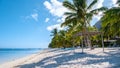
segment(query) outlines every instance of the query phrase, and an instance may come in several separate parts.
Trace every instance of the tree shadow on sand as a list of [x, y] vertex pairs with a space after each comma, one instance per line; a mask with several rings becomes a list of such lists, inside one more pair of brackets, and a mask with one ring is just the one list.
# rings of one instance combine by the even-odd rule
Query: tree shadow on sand
[[[110, 67], [113, 68], [120, 67], [120, 51], [119, 53], [117, 52], [112, 51], [112, 52], [107, 53], [107, 52], [104, 53], [108, 55], [106, 56], [99, 56], [101, 55], [97, 56], [99, 55], [84, 53], [84, 54], [72, 52], [58, 54], [53, 56], [47, 57], [36, 63], [26, 64], [17, 66], [15, 67], [24, 68], [34, 68], [38, 67], [43, 68], [55, 68], [61, 65], [65, 65], [78, 64], [87, 65], [100, 63], [107, 62], [114, 65], [115, 66]], [[86, 58], [87, 57], [92, 58], [96, 58], [96, 60], [94, 59], [87, 59], [87, 61], [85, 62], [76, 62], [78, 63], [68, 62], [70, 61], [80, 59]], [[98, 59], [100, 58], [105, 58], [103, 59]], [[118, 61], [118, 63], [115, 62]], [[51, 63], [47, 63], [49, 62], [51, 62]], [[53, 62], [50, 61], [55, 61]]]

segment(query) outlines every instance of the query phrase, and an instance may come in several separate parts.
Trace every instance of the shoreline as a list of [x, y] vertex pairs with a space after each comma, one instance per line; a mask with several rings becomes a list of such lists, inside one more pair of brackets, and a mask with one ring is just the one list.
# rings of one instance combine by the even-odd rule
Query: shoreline
[[[39, 50], [41, 49], [30, 48], [32, 49], [28, 48], [23, 48], [25, 49], [21, 48], [15, 48], [17, 49], [13, 48], [8, 48], [4, 49], [6, 48], [1, 48], [0, 51], [0, 56], [1, 54], [0, 59], [0, 65], [5, 63], [8, 62], [16, 60], [24, 57], [29, 56], [33, 54], [35, 54], [43, 50], [44, 49]], [[8, 57], [9, 57], [9, 58], [8, 59]]]
[[[79, 67], [77, 68], [83, 67], [90, 68], [94, 67], [95, 68], [99, 68], [103, 67], [102, 68], [108, 67], [110, 66], [111, 67], [119, 65], [120, 67], [120, 63], [117, 62], [120, 62], [120, 47], [118, 48], [105, 48], [105, 52], [102, 51], [102, 48], [96, 48], [93, 50], [88, 49], [84, 49], [84, 54], [81, 54], [81, 49], [57, 49], [59, 48], [53, 49], [46, 49], [39, 52], [35, 54], [30, 55], [19, 59], [8, 62], [5, 63], [0, 65], [0, 68], [42, 68], [40, 67], [45, 68], [45, 67], [48, 68], [52, 67], [57, 68], [68, 68], [72, 66], [72, 68]], [[110, 58], [107, 58], [108, 57]]]
[[44, 50], [39, 50], [38, 52], [31, 54], [21, 57], [19, 57], [19, 58], [8, 61], [1, 64], [0, 63], [0, 68], [4, 68], [5, 67], [9, 68], [13, 68], [17, 65], [18, 65], [22, 64], [28, 60], [33, 59], [31, 58], [35, 57], [37, 54], [42, 53], [40, 52]]

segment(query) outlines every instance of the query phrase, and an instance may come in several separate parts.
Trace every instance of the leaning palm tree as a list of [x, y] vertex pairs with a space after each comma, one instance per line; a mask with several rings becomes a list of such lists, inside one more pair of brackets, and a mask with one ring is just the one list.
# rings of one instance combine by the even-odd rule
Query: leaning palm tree
[[[92, 20], [93, 15], [99, 13], [97, 12], [102, 11], [106, 9], [107, 8], [103, 7], [97, 9], [93, 9], [93, 7], [97, 2], [99, 0], [92, 0], [94, 1], [90, 0], [92, 1], [88, 6], [87, 1], [88, 0], [72, 0], [72, 3], [66, 0], [63, 2], [63, 6], [66, 7], [69, 11], [64, 13], [65, 16], [66, 14], [65, 22], [63, 22], [61, 26], [67, 26], [70, 24], [74, 25], [72, 26], [74, 27], [70, 27], [74, 30], [78, 30], [77, 29], [75, 29], [79, 27], [78, 31], [80, 28], [82, 31], [82, 33], [87, 33], [88, 31], [87, 27], [90, 25], [90, 21]], [[86, 35], [84, 35], [82, 36], [86, 39], [88, 39], [89, 35], [90, 34]], [[89, 44], [87, 40], [86, 42], [88, 46], [90, 43]], [[82, 47], [83, 49], [83, 46]]]
[[101, 18], [102, 24], [102, 31], [104, 31], [105, 36], [111, 37], [120, 36], [120, 26], [119, 28], [120, 24], [120, 0], [117, 1], [118, 6], [117, 7], [113, 7], [109, 9], [109, 10], [105, 12], [103, 17]]

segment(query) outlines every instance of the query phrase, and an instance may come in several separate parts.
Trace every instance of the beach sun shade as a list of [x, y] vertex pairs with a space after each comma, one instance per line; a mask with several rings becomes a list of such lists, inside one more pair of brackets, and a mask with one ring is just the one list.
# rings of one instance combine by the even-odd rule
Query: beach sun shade
[[[97, 35], [101, 35], [102, 44], [103, 50], [104, 53], [104, 44], [103, 37], [103, 33], [98, 31], [92, 31], [90, 32], [79, 32], [74, 35], [74, 37], [81, 36], [86, 36], [87, 35], [92, 36]], [[82, 46], [82, 53], [83, 51], [83, 44]]]

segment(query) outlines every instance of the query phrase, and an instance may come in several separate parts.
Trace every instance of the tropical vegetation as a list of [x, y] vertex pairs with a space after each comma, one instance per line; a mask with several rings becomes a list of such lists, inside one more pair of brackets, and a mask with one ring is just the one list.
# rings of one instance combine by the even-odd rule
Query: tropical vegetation
[[[108, 40], [111, 39], [118, 37], [119, 39], [120, 35], [120, 0], [118, 0], [116, 4], [118, 5], [118, 6], [110, 8], [110, 9], [105, 12], [103, 17], [101, 18], [102, 26], [101, 30], [104, 34], [104, 38]], [[120, 42], [120, 41], [119, 40], [119, 42]]]
[[[72, 3], [66, 0], [63, 2], [63, 6], [67, 8], [68, 10], [69, 8], [69, 11], [64, 13], [65, 16], [66, 14], [65, 23], [64, 21], [61, 25], [63, 28], [63, 26], [68, 28], [65, 32], [64, 30], [57, 32], [57, 34], [55, 34], [52, 40], [52, 41], [49, 46], [51, 46], [49, 47], [57, 45], [58, 48], [58, 44], [60, 48], [62, 44], [63, 47], [69, 46], [72, 47], [70, 46], [75, 46], [80, 45], [81, 42], [79, 41], [83, 38], [85, 40], [89, 40], [90, 42], [90, 37], [89, 33], [88, 35], [83, 35], [83, 37], [80, 37], [80, 36], [76, 38], [75, 39], [74, 34], [79, 32], [86, 33], [89, 31], [90, 23], [90, 22], [92, 19], [93, 15], [99, 13], [97, 12], [102, 11], [106, 9], [106, 8], [103, 7], [96, 9], [91, 8], [96, 4], [98, 0], [93, 0], [88, 6], [87, 1], [88, 0], [73, 0], [73, 2]], [[87, 46], [92, 44], [87, 41], [84, 41]]]
[[[102, 23], [101, 29], [100, 31], [104, 34], [104, 38], [106, 39], [110, 39], [117, 36], [120, 37], [120, 22], [119, 24], [120, 20], [120, 0], [117, 1], [118, 6], [117, 7], [113, 7], [109, 9], [108, 9], [104, 7], [99, 8], [95, 9], [93, 9], [93, 8], [98, 1], [99, 0], [90, 0], [91, 1], [89, 5], [87, 2], [88, 0], [72, 0], [72, 2], [67, 0], [63, 1], [63, 6], [66, 7], [69, 11], [64, 13], [65, 17], [66, 16], [65, 20], [61, 25], [61, 27], [65, 27], [65, 29], [63, 30], [59, 30], [55, 29], [51, 32], [52, 34], [52, 39], [49, 45], [49, 47], [56, 48], [63, 48], [80, 46], [84, 45], [84, 47], [86, 46], [90, 46], [92, 48], [91, 44], [92, 45], [98, 44], [101, 45], [101, 40], [99, 35], [93, 36], [92, 36], [88, 33], [92, 31], [97, 31], [99, 30], [94, 27], [90, 25], [90, 21], [92, 20], [93, 16], [93, 15], [97, 15], [99, 12], [103, 12], [104, 15], [103, 16], [101, 19], [101, 23]], [[76, 34], [80, 33], [83, 34], [79, 36]]]

